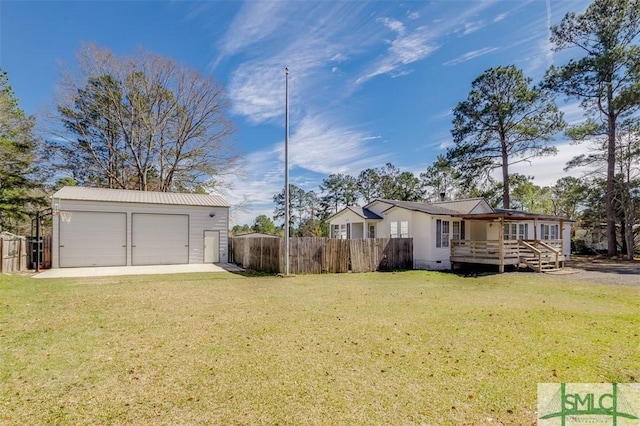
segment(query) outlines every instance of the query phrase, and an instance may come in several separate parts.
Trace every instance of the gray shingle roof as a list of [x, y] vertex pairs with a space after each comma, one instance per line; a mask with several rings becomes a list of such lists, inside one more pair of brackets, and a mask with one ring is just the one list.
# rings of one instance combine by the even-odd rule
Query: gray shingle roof
[[389, 205], [402, 208], [409, 210], [422, 212], [430, 214], [441, 215], [448, 215], [452, 216], [459, 215], [460, 212], [442, 207], [434, 204], [430, 204], [418, 202], [399, 201], [395, 200], [380, 199], [375, 201], [380, 201]]
[[383, 218], [377, 214], [365, 208], [357, 206], [348, 206], [330, 216], [328, 219], [330, 219], [339, 215], [348, 210], [365, 219], [376, 220], [382, 220]]
[[471, 198], [467, 199], [448, 201], [441, 201], [432, 203], [432, 204], [452, 210], [462, 214], [468, 214], [472, 212], [477, 206], [486, 201], [482, 198]]
[[78, 200], [126, 203], [160, 204], [173, 205], [205, 206], [210, 207], [229, 207], [229, 204], [221, 197], [217, 195], [182, 193], [159, 192], [113, 189], [65, 186], [54, 194], [53, 197], [63, 200]]
[[353, 211], [360, 216], [367, 219], [376, 219], [380, 220], [383, 218], [381, 217], [375, 213], [365, 208], [359, 207], [354, 207], [356, 206], [352, 207], [348, 208]]

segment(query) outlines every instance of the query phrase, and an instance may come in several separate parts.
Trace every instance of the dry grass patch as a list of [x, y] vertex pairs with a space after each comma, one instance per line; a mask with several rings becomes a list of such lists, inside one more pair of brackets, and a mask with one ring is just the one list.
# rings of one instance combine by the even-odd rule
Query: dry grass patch
[[443, 273], [417, 272], [301, 276], [289, 279], [222, 274], [200, 274], [55, 280], [3, 277], [0, 286], [0, 423], [27, 424], [38, 418], [42, 424], [318, 424], [408, 424], [534, 424], [538, 382], [637, 382], [640, 369], [640, 295], [637, 288], [575, 282], [512, 274], [467, 279]]

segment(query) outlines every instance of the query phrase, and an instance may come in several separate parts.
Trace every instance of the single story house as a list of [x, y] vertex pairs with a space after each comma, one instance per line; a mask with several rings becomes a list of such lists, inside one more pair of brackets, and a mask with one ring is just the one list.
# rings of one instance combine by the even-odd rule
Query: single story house
[[510, 210], [494, 209], [482, 198], [427, 203], [377, 199], [362, 207], [346, 207], [329, 218], [331, 238], [412, 238], [414, 250], [414, 268], [434, 270], [451, 269], [454, 265], [463, 263], [496, 264], [502, 272], [505, 265], [517, 265], [524, 262], [536, 270], [556, 268], [570, 256], [571, 244], [571, 221], [565, 218]]
[[[608, 249], [608, 240], [606, 223], [601, 223], [588, 227], [579, 227], [574, 230], [574, 247], [579, 250], [585, 248], [592, 253], [598, 253], [596, 252], [606, 253]], [[640, 249], [640, 225], [634, 225], [634, 247], [637, 253]], [[621, 227], [618, 223], [616, 227], [617, 239], [619, 249], [625, 238]]]
[[228, 240], [229, 204], [221, 197], [214, 195], [154, 192], [65, 186], [53, 195], [52, 248], [52, 268], [107, 266], [224, 263], [228, 260]]

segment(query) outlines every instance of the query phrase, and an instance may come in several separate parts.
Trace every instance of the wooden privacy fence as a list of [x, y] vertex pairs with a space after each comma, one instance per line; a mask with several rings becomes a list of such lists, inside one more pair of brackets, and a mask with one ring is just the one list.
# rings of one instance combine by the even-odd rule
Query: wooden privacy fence
[[[290, 254], [289, 259], [290, 273], [297, 274], [312, 274], [327, 273], [362, 272], [382, 270], [413, 269], [413, 242], [411, 238], [403, 238], [353, 239], [349, 240], [312, 237], [290, 238]], [[284, 263], [285, 243], [284, 238], [230, 238], [230, 247], [231, 261], [240, 265], [245, 268], [272, 273], [284, 272], [285, 267]]]
[[4, 232], [0, 234], [0, 273], [10, 273], [22, 271], [27, 269], [27, 251], [26, 238]]

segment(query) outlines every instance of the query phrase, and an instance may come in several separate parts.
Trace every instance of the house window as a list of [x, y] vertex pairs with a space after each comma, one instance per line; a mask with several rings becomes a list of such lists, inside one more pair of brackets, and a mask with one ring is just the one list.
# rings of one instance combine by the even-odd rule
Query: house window
[[372, 238], [376, 238], [375, 233], [375, 225], [371, 224], [370, 224], [368, 228], [368, 237], [374, 239]]
[[335, 224], [337, 225], [332, 225], [332, 232], [331, 234], [332, 238], [339, 239], [349, 239], [350, 237], [351, 230], [350, 228], [350, 224]]
[[398, 222], [390, 222], [390, 237], [393, 238], [398, 238]]
[[401, 221], [400, 224], [400, 238], [407, 238], [409, 237], [408, 226], [408, 221]]
[[464, 240], [465, 238], [465, 222], [463, 221], [453, 221], [452, 224], [452, 234], [451, 239], [454, 240]]
[[528, 224], [516, 223], [505, 223], [504, 226], [504, 234], [503, 238], [506, 240], [526, 240], [528, 237]]
[[541, 231], [540, 235], [541, 239], [546, 240], [555, 240], [559, 239], [559, 231], [557, 223], [556, 225], [541, 224]]
[[449, 247], [450, 231], [450, 221], [445, 221], [438, 219], [436, 222], [436, 248], [444, 248]]

